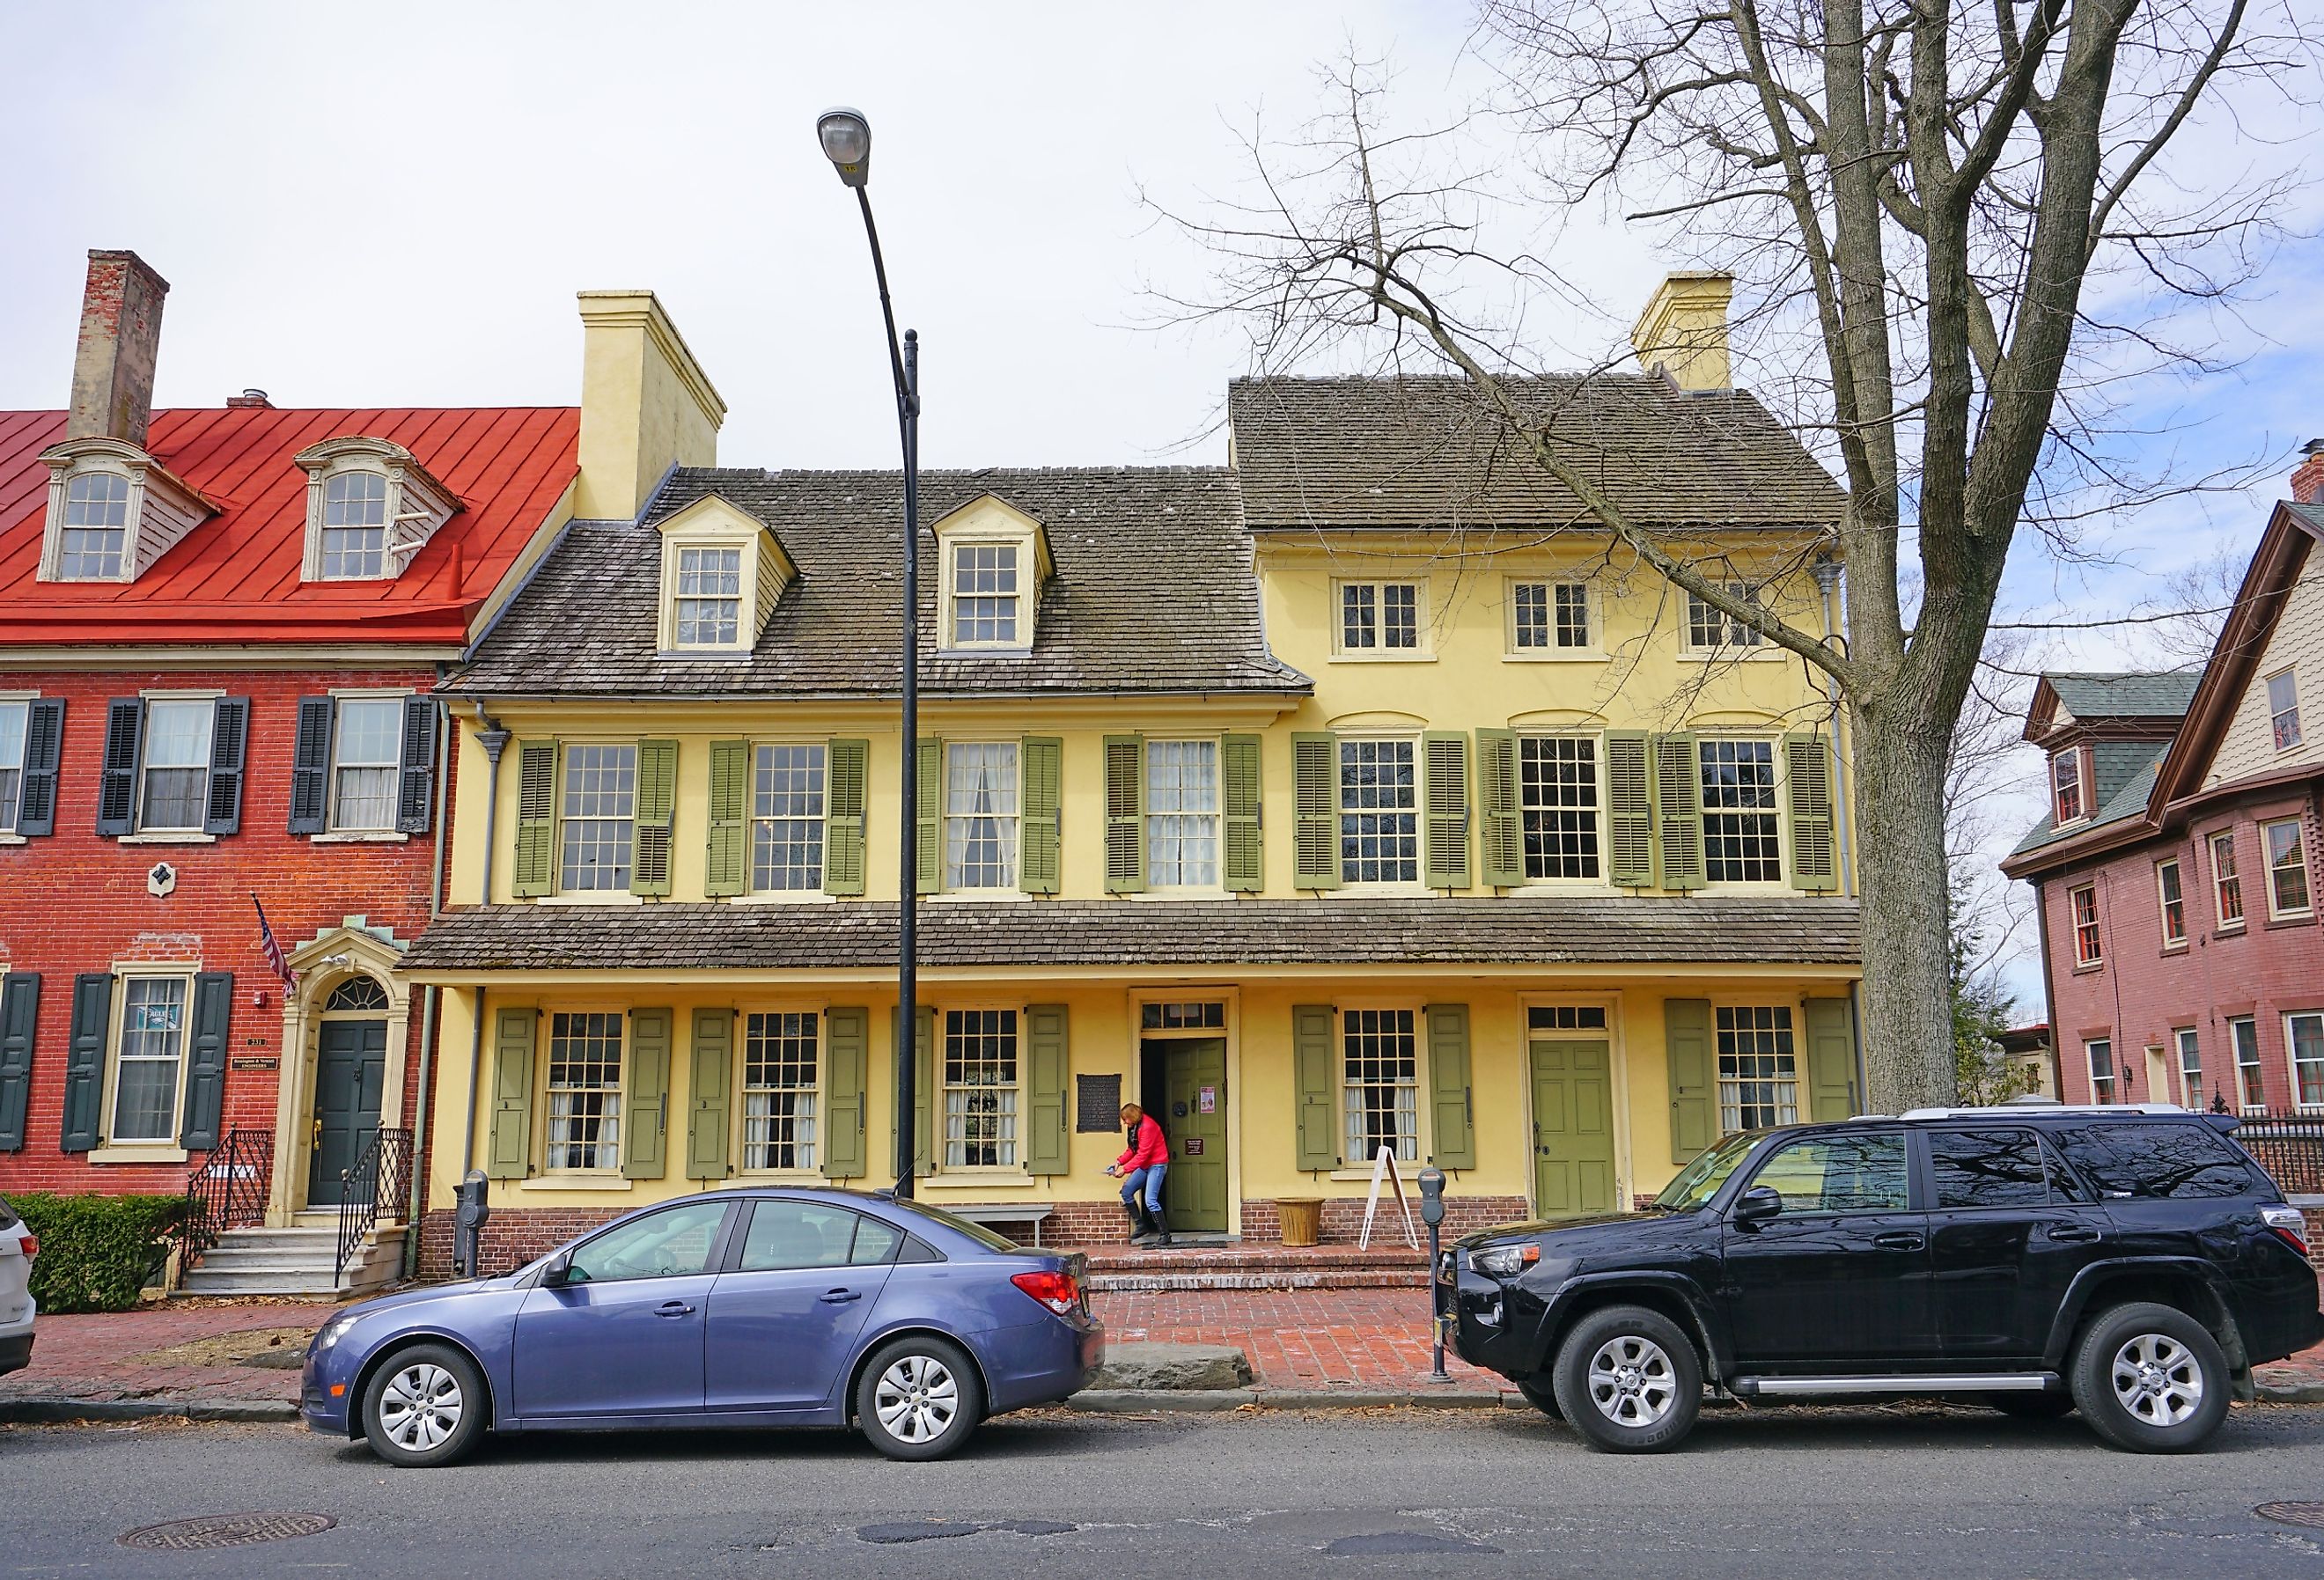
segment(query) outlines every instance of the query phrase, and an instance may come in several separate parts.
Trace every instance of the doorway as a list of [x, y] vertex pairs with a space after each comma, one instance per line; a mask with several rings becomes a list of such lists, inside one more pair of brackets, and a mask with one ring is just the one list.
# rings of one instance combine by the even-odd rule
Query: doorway
[[1164, 1188], [1164, 1216], [1172, 1233], [1225, 1233], [1228, 1227], [1226, 1039], [1222, 1038], [1145, 1039], [1141, 1043], [1139, 1104], [1161, 1120], [1169, 1146], [1169, 1163]]
[[1607, 1041], [1540, 1040], [1530, 1044], [1536, 1211], [1545, 1218], [1617, 1211], [1617, 1188], [1612, 1112], [1610, 1044]]
[[388, 1023], [383, 1014], [374, 1018], [364, 1012], [386, 1008], [386, 996], [378, 984], [359, 976], [333, 993], [319, 1029], [307, 1199], [309, 1206], [337, 1206], [344, 1200], [346, 1174], [354, 1168], [380, 1126], [384, 1089]]

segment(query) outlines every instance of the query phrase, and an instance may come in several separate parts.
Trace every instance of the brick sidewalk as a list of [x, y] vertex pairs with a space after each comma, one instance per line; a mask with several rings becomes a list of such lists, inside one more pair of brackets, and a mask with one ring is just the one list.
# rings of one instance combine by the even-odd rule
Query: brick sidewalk
[[298, 1329], [309, 1335], [332, 1313], [332, 1306], [310, 1303], [208, 1305], [173, 1303], [118, 1313], [38, 1317], [32, 1365], [0, 1378], [0, 1398], [69, 1398], [105, 1401], [156, 1398], [187, 1401], [296, 1400], [300, 1372], [229, 1363], [207, 1365], [143, 1358], [184, 1344], [261, 1329]]

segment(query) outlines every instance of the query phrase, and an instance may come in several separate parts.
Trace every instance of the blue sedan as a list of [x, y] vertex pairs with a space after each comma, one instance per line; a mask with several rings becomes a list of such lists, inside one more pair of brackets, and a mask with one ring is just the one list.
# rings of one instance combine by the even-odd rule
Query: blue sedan
[[1103, 1360], [1103, 1327], [1089, 1314], [1081, 1256], [1026, 1250], [980, 1226], [910, 1200], [833, 1189], [714, 1191], [631, 1213], [510, 1275], [388, 1296], [339, 1312], [315, 1335], [304, 1364], [301, 1412], [314, 1431], [367, 1439], [376, 1455], [399, 1466], [449, 1465], [471, 1449], [483, 1431], [856, 1424], [880, 1451], [898, 1459], [936, 1459], [959, 1449], [986, 1415], [1057, 1401], [1090, 1384]]

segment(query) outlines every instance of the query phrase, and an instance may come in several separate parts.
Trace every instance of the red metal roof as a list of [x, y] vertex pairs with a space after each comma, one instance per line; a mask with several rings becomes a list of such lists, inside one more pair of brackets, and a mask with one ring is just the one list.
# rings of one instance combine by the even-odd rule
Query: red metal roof
[[[37, 581], [50, 472], [36, 457], [64, 437], [63, 411], [0, 411], [0, 647], [54, 644], [183, 643], [465, 643], [475, 616], [513, 567], [576, 476], [578, 411], [568, 408], [308, 411], [241, 407], [158, 411], [152, 414], [147, 448], [171, 472], [220, 507], [131, 584]], [[464, 502], [396, 579], [302, 583], [308, 476], [292, 457], [324, 439], [359, 435], [399, 442]]]

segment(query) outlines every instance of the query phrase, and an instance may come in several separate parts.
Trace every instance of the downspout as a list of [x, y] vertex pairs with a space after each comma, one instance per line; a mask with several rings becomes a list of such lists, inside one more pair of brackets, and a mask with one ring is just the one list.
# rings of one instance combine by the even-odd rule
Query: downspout
[[2053, 1092], [2061, 1103], [2067, 1101], [2063, 1079], [2061, 1030], [2054, 986], [2045, 886], [2041, 879], [2029, 879], [2036, 896], [2037, 934], [2042, 961], [2046, 1019], [2049, 1027], [2050, 1061]]
[[[493, 858], [496, 844], [497, 766], [511, 735], [488, 715], [482, 701], [475, 703], [478, 742], [487, 756], [488, 769], [483, 873], [478, 903], [487, 905], [491, 902]], [[460, 1167], [463, 1177], [473, 1164], [480, 1089], [484, 987], [477, 985], [472, 1021], [471, 1053], [466, 1134]]]
[[[1820, 671], [1824, 690], [1833, 707], [1836, 821], [1840, 872], [1843, 896], [1853, 898], [1856, 893], [1852, 857], [1852, 818], [1849, 807], [1849, 754], [1843, 744], [1840, 734], [1846, 715], [1837, 679], [1827, 671]], [[1816, 559], [1812, 568], [1820, 590], [1820, 604], [1827, 645], [1838, 633], [1834, 604], [1843, 571], [1840, 563], [1826, 555]]]
[[[425, 1199], [425, 1171], [423, 1166], [431, 1098], [432, 1063], [439, 1033], [439, 989], [433, 983], [425, 986], [421, 1050], [414, 1121], [403, 1273], [406, 1281], [416, 1276], [419, 1256], [420, 1219]], [[429, 915], [431, 922], [441, 915], [449, 832], [446, 822], [448, 786], [450, 718], [445, 705], [439, 698], [436, 704], [438, 723], [433, 821], [436, 841], [432, 858]]]

